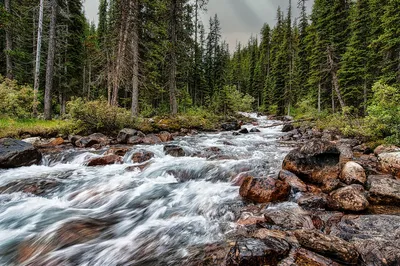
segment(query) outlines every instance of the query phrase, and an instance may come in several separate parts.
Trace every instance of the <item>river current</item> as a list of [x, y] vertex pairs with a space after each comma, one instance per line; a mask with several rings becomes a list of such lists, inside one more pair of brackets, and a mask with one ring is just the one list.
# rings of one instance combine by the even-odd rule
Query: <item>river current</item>
[[[86, 167], [85, 162], [90, 158], [100, 156], [101, 152], [89, 149], [83, 150], [71, 149], [44, 158], [41, 165], [0, 171], [0, 186], [5, 186], [13, 182], [22, 182], [36, 180], [49, 180], [53, 183], [40, 196], [22, 192], [0, 194], [0, 265], [143, 265], [190, 265], [192, 251], [198, 247], [223, 241], [235, 230], [240, 208], [244, 205], [239, 195], [239, 187], [232, 184], [239, 175], [275, 176], [280, 169], [282, 160], [290, 149], [278, 144], [281, 127], [267, 127], [275, 123], [264, 117], [257, 117], [259, 126], [243, 125], [249, 129], [256, 127], [262, 132], [233, 136], [232, 132], [212, 133], [200, 133], [194, 136], [177, 137], [172, 143], [181, 146], [188, 156], [177, 158], [164, 154], [163, 145], [136, 145], [124, 156], [124, 164], [98, 167]], [[127, 167], [134, 166], [129, 159], [138, 150], [152, 151], [155, 156], [143, 170], [137, 169], [126, 171]], [[219, 152], [204, 156], [210, 150]]]

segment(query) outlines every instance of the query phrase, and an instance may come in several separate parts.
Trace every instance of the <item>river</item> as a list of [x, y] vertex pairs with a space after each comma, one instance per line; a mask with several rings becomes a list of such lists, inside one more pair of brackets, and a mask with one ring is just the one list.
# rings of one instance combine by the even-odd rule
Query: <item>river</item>
[[[262, 117], [257, 117], [260, 132], [233, 136], [232, 132], [212, 133], [200, 133], [194, 136], [177, 137], [172, 143], [182, 147], [188, 156], [176, 158], [163, 153], [163, 145], [135, 146], [124, 156], [124, 164], [99, 167], [87, 167], [84, 163], [90, 158], [99, 156], [99, 151], [70, 149], [55, 155], [45, 157], [41, 165], [0, 171], [0, 187], [14, 182], [21, 183], [41, 180], [52, 181], [39, 196], [21, 192], [0, 194], [0, 265], [182, 265], [190, 265], [192, 249], [206, 245], [225, 241], [231, 232], [235, 231], [240, 208], [243, 204], [239, 194], [239, 187], [232, 185], [233, 180], [240, 174], [259, 176], [276, 175], [280, 169], [282, 160], [290, 149], [278, 144], [281, 127], [265, 127], [275, 122]], [[126, 167], [133, 166], [129, 158], [137, 150], [151, 151], [156, 155], [146, 168], [127, 171]], [[244, 125], [250, 130], [254, 125]]]

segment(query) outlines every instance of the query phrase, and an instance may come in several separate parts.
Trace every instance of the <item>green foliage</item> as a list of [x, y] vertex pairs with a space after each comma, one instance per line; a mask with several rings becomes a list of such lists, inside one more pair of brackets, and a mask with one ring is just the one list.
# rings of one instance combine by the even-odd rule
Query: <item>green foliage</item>
[[83, 128], [89, 131], [94, 131], [99, 132], [110, 133], [115, 132], [125, 127], [131, 127], [133, 123], [130, 116], [130, 112], [123, 108], [108, 105], [107, 101], [101, 99], [93, 101], [86, 102], [81, 98], [77, 98], [67, 103], [67, 110], [69, 115], [74, 119], [80, 122]]
[[368, 116], [365, 118], [368, 126], [369, 132], [373, 138], [382, 138], [386, 137], [388, 141], [396, 144], [400, 144], [400, 104], [399, 106], [400, 98], [400, 89], [397, 87], [393, 87], [385, 84], [381, 82], [376, 82], [372, 89], [374, 94], [371, 105], [368, 108]]
[[6, 116], [18, 118], [27, 118], [31, 116], [33, 104], [33, 89], [29, 86], [19, 86], [15, 80], [4, 79], [0, 74], [0, 116]]

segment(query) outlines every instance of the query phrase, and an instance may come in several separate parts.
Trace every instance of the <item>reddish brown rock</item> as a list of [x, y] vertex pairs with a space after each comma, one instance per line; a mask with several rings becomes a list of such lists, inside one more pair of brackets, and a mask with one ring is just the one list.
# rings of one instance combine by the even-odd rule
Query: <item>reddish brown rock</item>
[[285, 170], [281, 170], [279, 174], [279, 179], [284, 181], [288, 183], [291, 187], [294, 193], [301, 192], [306, 192], [307, 190], [307, 185], [302, 181], [294, 174], [290, 172]]
[[90, 159], [86, 164], [88, 166], [102, 166], [114, 164], [121, 164], [123, 161], [121, 157], [117, 155], [106, 155], [106, 156], [94, 158]]
[[51, 146], [56, 146], [64, 144], [64, 139], [60, 137], [59, 137], [57, 138], [56, 138], [49, 143], [48, 145]]
[[170, 155], [174, 157], [184, 157], [186, 154], [182, 147], [181, 147], [177, 145], [165, 145], [164, 148], [164, 152], [166, 155]]
[[304, 181], [322, 185], [327, 179], [337, 179], [339, 175], [339, 161], [340, 153], [335, 144], [328, 141], [318, 140], [307, 142], [303, 147], [293, 150], [285, 157], [282, 168], [295, 174]]
[[106, 151], [105, 155], [112, 155], [125, 156], [125, 154], [131, 149], [128, 147], [114, 147], [110, 148], [110, 149]]
[[259, 223], [263, 223], [265, 220], [264, 216], [249, 216], [245, 218], [240, 218], [237, 222], [238, 225], [246, 226], [250, 225], [254, 225]]
[[162, 133], [161, 131], [158, 135], [158, 136], [162, 142], [166, 142], [173, 141], [174, 139], [171, 133], [164, 131]]
[[152, 145], [161, 143], [162, 141], [159, 136], [158, 136], [154, 134], [150, 134], [148, 135], [142, 139], [142, 143], [148, 145]]
[[360, 165], [355, 162], [347, 162], [344, 166], [341, 173], [340, 178], [341, 181], [349, 185], [352, 184], [359, 184], [364, 185], [366, 181], [366, 176], [365, 171], [361, 165]]
[[36, 195], [41, 195], [54, 188], [58, 186], [59, 184], [60, 183], [55, 180], [47, 179], [40, 180], [30, 179], [24, 179], [19, 181], [10, 183], [4, 186], [0, 187], [0, 193], [3, 194], [7, 194], [17, 192], [21, 192], [28, 193]]
[[393, 152], [391, 153], [383, 153], [379, 154], [378, 158], [379, 164], [379, 168], [383, 173], [387, 174], [391, 174], [395, 176], [396, 178], [400, 179], [400, 152]]
[[353, 265], [357, 265], [358, 261], [359, 255], [354, 245], [339, 238], [335, 236], [326, 235], [314, 230], [296, 230], [294, 234], [298, 241], [301, 246], [305, 248], [313, 251], [324, 256], [331, 258], [336, 261], [347, 264]]
[[304, 229], [315, 229], [311, 218], [308, 213], [301, 208], [294, 204], [287, 205], [284, 203], [267, 209], [264, 214], [265, 219], [267, 223], [276, 226], [285, 230]]
[[294, 258], [295, 265], [302, 266], [339, 266], [342, 264], [337, 263], [332, 260], [317, 254], [311, 251], [301, 248], [297, 249], [295, 253]]
[[386, 177], [381, 178], [377, 177], [369, 177], [369, 194], [368, 199], [371, 203], [378, 204], [383, 204], [397, 206], [400, 204], [400, 180]]
[[[96, 133], [89, 135], [90, 136], [80, 138], [74, 142], [74, 145], [81, 148], [86, 148], [91, 147], [98, 144], [100, 146], [104, 146], [109, 144], [110, 142], [107, 136], [104, 135], [100, 133]], [[70, 139], [73, 140], [73, 138]]]
[[328, 202], [327, 195], [322, 193], [316, 194], [308, 193], [306, 193], [300, 197], [297, 201], [298, 204], [303, 207], [309, 209], [325, 209], [327, 205]]
[[353, 211], [362, 211], [368, 209], [369, 203], [365, 196], [364, 189], [361, 185], [351, 185], [337, 190], [331, 193], [328, 199], [328, 207], [334, 210]]
[[153, 152], [145, 151], [138, 151], [133, 154], [131, 158], [133, 163], [142, 163], [147, 161], [153, 158], [154, 157], [154, 153]]
[[374, 154], [377, 156], [383, 153], [389, 153], [396, 152], [400, 152], [400, 147], [399, 147], [392, 145], [381, 145], [376, 148], [375, 147]]
[[246, 177], [240, 189], [240, 195], [245, 199], [258, 203], [267, 203], [277, 201], [281, 201], [286, 200], [290, 192], [290, 188], [289, 184], [285, 182], [280, 180], [276, 180], [270, 177], [264, 178], [260, 178]]

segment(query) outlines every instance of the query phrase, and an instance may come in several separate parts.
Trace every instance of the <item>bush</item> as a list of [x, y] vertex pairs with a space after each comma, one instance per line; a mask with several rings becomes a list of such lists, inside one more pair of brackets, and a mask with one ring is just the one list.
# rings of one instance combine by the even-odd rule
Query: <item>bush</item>
[[4, 117], [27, 118], [31, 116], [33, 105], [33, 89], [27, 85], [23, 86], [18, 85], [16, 81], [7, 79], [4, 79], [0, 74], [0, 114]]
[[384, 138], [391, 143], [399, 145], [400, 143], [400, 104], [399, 106], [400, 98], [400, 89], [397, 87], [393, 87], [380, 82], [376, 82], [372, 89], [373, 93], [372, 101], [367, 110], [368, 114], [365, 120], [368, 128], [368, 132], [374, 139]]
[[106, 133], [110, 133], [115, 132], [125, 127], [131, 127], [133, 124], [130, 114], [126, 109], [108, 105], [107, 101], [102, 99], [88, 102], [86, 102], [81, 98], [77, 98], [67, 103], [67, 110], [70, 116], [74, 119], [80, 122], [84, 128], [88, 131], [93, 131]]

